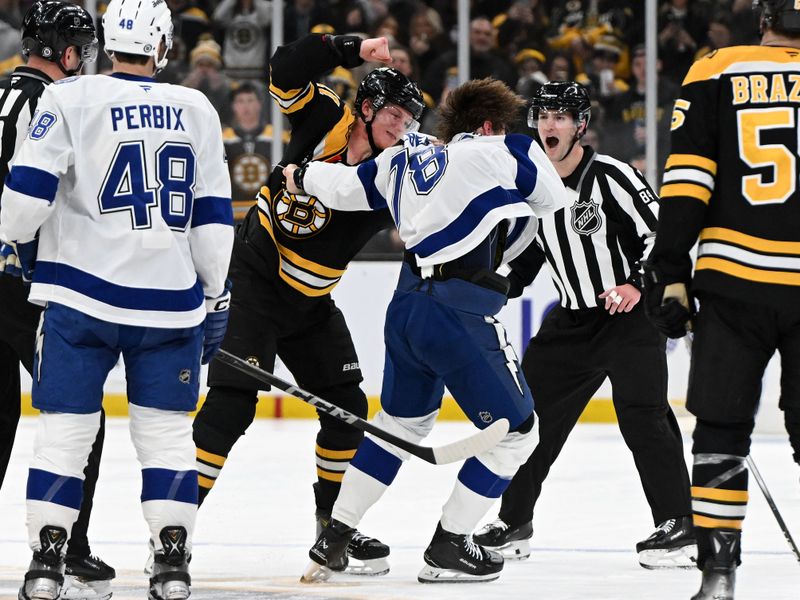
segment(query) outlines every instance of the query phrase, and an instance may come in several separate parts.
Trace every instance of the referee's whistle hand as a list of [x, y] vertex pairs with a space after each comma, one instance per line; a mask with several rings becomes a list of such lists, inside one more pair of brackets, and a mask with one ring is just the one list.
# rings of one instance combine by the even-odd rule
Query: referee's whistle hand
[[612, 315], [619, 312], [630, 312], [638, 303], [641, 297], [641, 293], [637, 288], [630, 284], [625, 284], [608, 289], [597, 296], [605, 300], [605, 304], [604, 308]]

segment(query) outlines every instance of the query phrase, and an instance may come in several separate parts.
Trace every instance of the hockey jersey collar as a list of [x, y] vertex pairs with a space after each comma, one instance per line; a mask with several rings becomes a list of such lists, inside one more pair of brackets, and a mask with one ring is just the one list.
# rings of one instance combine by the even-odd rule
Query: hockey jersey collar
[[46, 84], [53, 83], [53, 79], [45, 73], [37, 69], [26, 66], [17, 66], [13, 72], [12, 76], [22, 76], [39, 80]]
[[138, 82], [145, 82], [156, 83], [155, 79], [152, 77], [142, 76], [125, 73], [117, 72], [118, 73], [113, 73], [109, 76], [119, 79]]
[[562, 178], [562, 181], [566, 187], [577, 191], [589, 166], [592, 162], [595, 156], [595, 151], [590, 145], [583, 145], [584, 154], [579, 163], [571, 174], [564, 178]]

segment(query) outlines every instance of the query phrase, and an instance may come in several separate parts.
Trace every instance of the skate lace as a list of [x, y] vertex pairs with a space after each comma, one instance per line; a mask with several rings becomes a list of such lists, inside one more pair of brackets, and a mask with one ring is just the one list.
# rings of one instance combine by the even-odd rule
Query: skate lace
[[481, 547], [477, 544], [469, 537], [465, 537], [465, 548], [468, 554], [472, 556], [475, 560], [481, 560], [483, 557], [483, 551]]
[[659, 525], [657, 529], [665, 533], [666, 534], [671, 532], [674, 527], [676, 523], [676, 519], [672, 518], [665, 521]]
[[493, 531], [497, 531], [504, 532], [510, 528], [503, 520], [498, 518], [494, 521], [484, 526], [477, 534], [485, 534], [489, 533]]
[[351, 543], [355, 545], [360, 545], [368, 543], [372, 539], [367, 536], [357, 531], [353, 535], [351, 539]]

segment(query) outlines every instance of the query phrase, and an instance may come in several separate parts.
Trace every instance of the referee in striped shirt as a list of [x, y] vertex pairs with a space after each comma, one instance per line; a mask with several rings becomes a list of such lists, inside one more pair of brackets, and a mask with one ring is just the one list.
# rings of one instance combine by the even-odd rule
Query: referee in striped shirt
[[[85, 59], [93, 59], [89, 54], [97, 49], [93, 20], [87, 11], [75, 5], [55, 0], [34, 2], [24, 18], [22, 28], [22, 53], [27, 57], [27, 65], [16, 68], [10, 77], [0, 80], [0, 194], [9, 170], [9, 164], [24, 140], [39, 99], [46, 85], [79, 72]], [[33, 368], [36, 332], [41, 309], [28, 302], [28, 286], [23, 284], [15, 255], [4, 252], [0, 259], [0, 487], [6, 472], [20, 415], [20, 361], [30, 374]], [[90, 552], [87, 531], [104, 438], [104, 413], [101, 413], [101, 425], [84, 473], [83, 500], [78, 519], [73, 527], [67, 548], [66, 575], [70, 576], [64, 590], [78, 578], [84, 581], [75, 583], [80, 589], [71, 591], [70, 598], [81, 598], [81, 591], [89, 582], [106, 581], [115, 578], [115, 570]], [[86, 598], [109, 597], [97, 594], [90, 586]]]
[[533, 510], [547, 474], [589, 400], [608, 376], [613, 388], [613, 399], [622, 435], [631, 452], [657, 529], [649, 538], [636, 545], [641, 565], [648, 568], [678, 566], [691, 567], [696, 550], [692, 529], [689, 483], [678, 425], [667, 400], [667, 372], [665, 339], [648, 321], [640, 305], [639, 265], [652, 245], [658, 210], [658, 199], [640, 173], [627, 164], [578, 144], [588, 125], [591, 107], [588, 91], [575, 82], [553, 82], [544, 85], [534, 96], [528, 119], [571, 196], [569, 207], [541, 220], [537, 239], [511, 265], [511, 297], [520, 295], [546, 262], [560, 296], [560, 305], [549, 312], [525, 353], [521, 367], [531, 388], [540, 425], [540, 441], [529, 460], [519, 470], [503, 497], [498, 520], [484, 527], [474, 538], [478, 544], [498, 549], [508, 558], [526, 558], [530, 553]]

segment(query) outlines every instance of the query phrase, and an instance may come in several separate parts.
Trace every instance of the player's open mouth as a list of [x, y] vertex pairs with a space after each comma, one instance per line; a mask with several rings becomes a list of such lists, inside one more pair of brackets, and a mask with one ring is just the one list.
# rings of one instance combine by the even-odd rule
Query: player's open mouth
[[559, 142], [558, 138], [554, 136], [548, 136], [545, 140], [546, 145], [550, 148], [554, 148], [558, 146]]

